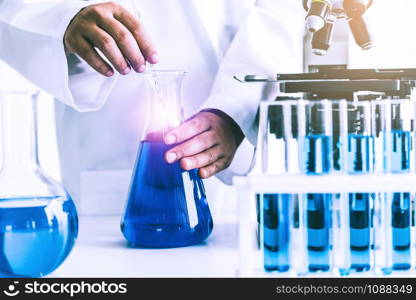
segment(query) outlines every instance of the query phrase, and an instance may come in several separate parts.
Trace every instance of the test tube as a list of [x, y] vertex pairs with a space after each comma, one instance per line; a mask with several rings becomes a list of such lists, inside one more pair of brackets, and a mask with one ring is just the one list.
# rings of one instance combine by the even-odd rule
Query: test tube
[[[374, 170], [374, 140], [371, 123], [371, 105], [369, 101], [353, 101], [348, 103], [348, 155], [346, 171], [350, 174], [361, 174], [372, 173]], [[349, 226], [350, 248], [350, 271], [362, 272], [367, 271], [372, 268], [372, 239], [371, 218], [373, 206], [373, 199], [375, 195], [368, 193], [349, 193]]]
[[332, 198], [330, 194], [305, 194], [303, 198], [305, 210], [306, 228], [308, 271], [313, 272], [323, 272], [330, 271], [332, 267], [331, 248], [332, 244], [331, 239], [331, 206]]
[[289, 209], [291, 205], [291, 200], [292, 196], [288, 194], [263, 194], [261, 197], [262, 215], [261, 217], [263, 221], [262, 245], [264, 258], [264, 269], [267, 271], [274, 271], [285, 272], [290, 269], [290, 251], [289, 247], [290, 237], [290, 230]]
[[[258, 147], [261, 152], [261, 173], [266, 174], [282, 174], [298, 172], [297, 147], [297, 102], [293, 100], [288, 99], [274, 102], [266, 102], [262, 103], [260, 113], [260, 119], [259, 142]], [[289, 270], [291, 266], [290, 259], [290, 214], [291, 208], [297, 200], [296, 195], [273, 193], [275, 194], [257, 194], [259, 205], [259, 222], [260, 242], [263, 255], [263, 263], [265, 271], [272, 271], [285, 272]]]
[[[414, 113], [413, 106], [409, 100], [392, 100], [392, 107], [391, 112], [392, 116], [391, 133], [392, 140], [391, 157], [391, 172], [396, 173], [405, 173], [413, 170], [413, 152], [414, 132], [413, 128], [414, 118]], [[409, 270], [412, 266], [412, 259], [411, 246], [412, 242], [411, 229], [411, 205], [412, 197], [411, 193], [393, 193], [392, 214], [393, 253], [393, 270]]]
[[316, 101], [306, 101], [298, 104], [299, 108], [298, 116], [299, 132], [299, 152], [300, 168], [303, 174], [310, 175], [328, 174], [333, 171], [332, 144], [332, 107], [329, 100], [318, 100]]
[[414, 134], [413, 125], [414, 121], [413, 114], [413, 106], [410, 100], [391, 100], [391, 140], [392, 138], [391, 147], [391, 173], [403, 173], [410, 172], [413, 166], [413, 144]]
[[[333, 246], [334, 260], [333, 264], [334, 268], [339, 271], [341, 275], [346, 275], [350, 273], [351, 255], [350, 256], [349, 213], [349, 196], [346, 192], [341, 194], [332, 194], [332, 216]], [[344, 99], [342, 100], [332, 100], [332, 120], [333, 134], [332, 138], [333, 158], [333, 166], [334, 172], [343, 173], [347, 169], [348, 147], [348, 102]]]
[[297, 138], [298, 140], [297, 117], [297, 101], [293, 100], [282, 100], [274, 102], [265, 102], [261, 104], [259, 139], [258, 147], [261, 152], [261, 173], [266, 174], [276, 174], [295, 173], [299, 172]]
[[371, 126], [371, 109], [370, 102], [366, 101], [356, 101], [348, 103], [348, 155], [347, 170], [349, 174], [364, 173], [369, 173], [374, 171], [374, 139]]
[[[405, 173], [413, 171], [414, 161], [413, 149], [414, 137], [414, 110], [411, 101], [407, 99], [386, 99], [375, 102], [373, 112], [377, 125], [377, 134], [383, 141], [378, 145], [383, 154], [383, 171], [393, 173]], [[412, 210], [411, 205], [413, 196], [412, 193], [398, 191], [394, 193], [386, 193], [382, 196], [384, 200], [381, 204], [381, 208], [390, 217], [379, 229], [378, 237], [382, 240], [392, 241], [381, 247], [380, 255], [384, 256], [388, 255], [390, 259], [387, 261], [381, 261], [379, 269], [384, 273], [388, 273], [394, 270], [408, 270], [412, 267], [413, 245], [411, 229], [412, 225]]]
[[[307, 175], [317, 175], [328, 174], [333, 170], [332, 163], [332, 107], [329, 100], [318, 100], [316, 101], [306, 101], [300, 104], [298, 115], [299, 133], [299, 139], [300, 167], [303, 173]], [[307, 257], [307, 268], [309, 272], [328, 271], [332, 268], [332, 261], [330, 253], [331, 243], [331, 195], [327, 194], [306, 194], [302, 196], [305, 222]]]
[[345, 100], [332, 100], [332, 123], [333, 133], [332, 138], [333, 164], [333, 168], [335, 172], [343, 172], [347, 164], [345, 162], [348, 153], [347, 150], [348, 125], [347, 101]]
[[412, 240], [411, 235], [411, 211], [410, 207], [411, 203], [411, 193], [393, 193], [392, 209], [392, 224], [393, 266], [393, 270], [409, 270], [412, 266], [411, 243]]

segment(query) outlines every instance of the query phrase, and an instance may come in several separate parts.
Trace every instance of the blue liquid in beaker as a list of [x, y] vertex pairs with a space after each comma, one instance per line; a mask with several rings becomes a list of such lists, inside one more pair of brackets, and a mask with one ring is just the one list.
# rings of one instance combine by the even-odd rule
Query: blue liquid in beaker
[[263, 235], [264, 257], [264, 268], [268, 271], [275, 271], [284, 272], [288, 271], [290, 267], [289, 256], [289, 241], [290, 237], [289, 210], [289, 206], [292, 196], [288, 194], [263, 194]]
[[0, 210], [0, 277], [39, 277], [48, 274], [57, 268], [65, 259], [74, 245], [78, 232], [78, 221], [75, 207], [72, 201], [61, 197], [49, 197], [45, 198], [24, 198], [0, 199], [1, 203]]
[[371, 196], [367, 193], [351, 193], [349, 196], [350, 215], [349, 219], [350, 225], [350, 239], [351, 261], [351, 269], [360, 272], [369, 270], [371, 268], [370, 261], [370, 249], [371, 245], [370, 236], [370, 206]]
[[322, 135], [309, 135], [305, 137], [303, 153], [304, 157], [304, 166], [303, 166], [305, 174], [309, 175], [313, 175], [324, 174], [330, 172], [332, 167], [331, 165], [332, 157], [332, 144], [330, 136]]
[[[398, 270], [406, 270], [411, 268], [411, 202], [411, 193], [393, 193], [392, 214], [392, 223], [393, 257], [393, 269]], [[392, 143], [391, 166], [392, 173], [410, 172], [410, 166], [412, 146], [413, 143], [411, 132], [399, 130], [392, 130]]]
[[308, 267], [310, 271], [330, 271], [330, 265], [330, 234], [331, 218], [330, 214], [331, 208], [330, 209], [331, 195], [323, 194], [307, 194], [307, 244], [309, 263]]
[[411, 230], [410, 197], [410, 193], [393, 193], [392, 216], [393, 254], [393, 270], [406, 270], [411, 268]]
[[[125, 237], [133, 246], [150, 247], [156, 248], [185, 246], [199, 243], [206, 239], [211, 232], [213, 227], [212, 219], [206, 199], [205, 191], [202, 181], [199, 177], [196, 170], [186, 171], [182, 170], [178, 162], [171, 164], [166, 163], [163, 154], [173, 146], [167, 146], [163, 142], [143, 141], [140, 145], [126, 210], [121, 226], [122, 231]], [[195, 211], [188, 211], [188, 204], [191, 209]]]

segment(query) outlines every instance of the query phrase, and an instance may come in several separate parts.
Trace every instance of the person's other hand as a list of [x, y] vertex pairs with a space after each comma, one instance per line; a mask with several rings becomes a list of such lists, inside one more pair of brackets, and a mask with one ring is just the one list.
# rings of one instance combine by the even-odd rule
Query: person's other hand
[[72, 53], [77, 54], [99, 73], [106, 76], [112, 76], [114, 72], [113, 68], [100, 56], [94, 47], [98, 48], [120, 74], [128, 74], [132, 68], [137, 72], [144, 72], [146, 68], [146, 61], [154, 64], [158, 62], [158, 57], [155, 49], [146, 34], [143, 26], [131, 13], [121, 6], [112, 2], [107, 2], [88, 6], [81, 10], [71, 21], [66, 30], [64, 37], [64, 44], [67, 53]]
[[189, 120], [185, 122], [169, 132], [165, 137], [165, 144], [178, 144], [165, 153], [165, 158], [168, 163], [173, 163], [179, 160], [181, 168], [185, 170], [199, 169], [198, 175], [202, 178], [207, 178], [227, 168], [231, 163], [235, 153], [244, 136], [241, 130], [235, 122], [227, 115], [219, 111], [214, 112], [204, 111], [197, 114]]

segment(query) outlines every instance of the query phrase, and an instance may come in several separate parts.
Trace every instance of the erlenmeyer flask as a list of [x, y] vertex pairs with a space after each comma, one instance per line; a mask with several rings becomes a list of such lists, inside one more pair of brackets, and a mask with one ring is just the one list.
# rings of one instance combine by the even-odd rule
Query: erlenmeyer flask
[[152, 70], [145, 75], [148, 93], [147, 100], [147, 117], [146, 128], [138, 150], [138, 154], [133, 174], [125, 212], [121, 225], [121, 229], [126, 239], [134, 246], [159, 248], [166, 247], [179, 247], [199, 243], [206, 239], [212, 230], [213, 224], [202, 180], [198, 177], [197, 170], [185, 171], [181, 169], [179, 163], [167, 164], [164, 158], [165, 152], [173, 146], [164, 144], [163, 138], [167, 130], [174, 128], [183, 121], [182, 98], [182, 82], [186, 72], [179, 71], [162, 71]]
[[69, 195], [60, 184], [46, 175], [40, 167], [38, 162], [37, 141], [37, 93], [25, 92], [0, 92], [1, 125], [0, 130], [1, 135], [2, 165], [0, 176], [0, 277], [37, 277], [46, 275], [56, 269], [65, 259], [74, 245], [78, 231], [78, 221], [75, 206]]

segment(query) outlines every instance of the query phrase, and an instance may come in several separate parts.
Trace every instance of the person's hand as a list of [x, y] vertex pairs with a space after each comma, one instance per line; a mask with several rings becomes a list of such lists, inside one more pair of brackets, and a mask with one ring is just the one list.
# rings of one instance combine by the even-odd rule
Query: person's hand
[[199, 176], [202, 178], [207, 178], [227, 168], [231, 163], [235, 153], [244, 136], [240, 129], [229, 116], [216, 110], [216, 113], [204, 111], [197, 114], [192, 118], [169, 132], [165, 137], [165, 144], [179, 144], [174, 147], [165, 153], [165, 158], [168, 163], [173, 163], [179, 160], [181, 168], [185, 170], [199, 169]]
[[114, 72], [113, 68], [100, 56], [94, 47], [98, 48], [120, 74], [125, 74], [129, 73], [132, 67], [136, 72], [144, 72], [146, 68], [146, 61], [154, 64], [158, 62], [158, 57], [155, 49], [146, 34], [142, 24], [131, 13], [121, 6], [112, 2], [107, 2], [88, 6], [79, 12], [72, 20], [66, 30], [64, 37], [64, 43], [67, 53], [74, 53], [78, 55], [83, 59], [98, 72], [106, 76], [112, 76]]

